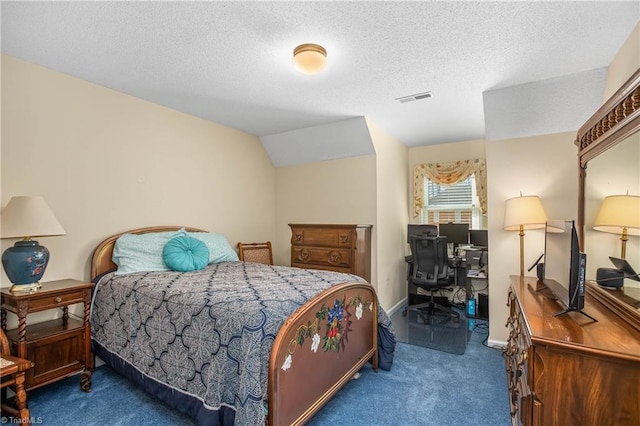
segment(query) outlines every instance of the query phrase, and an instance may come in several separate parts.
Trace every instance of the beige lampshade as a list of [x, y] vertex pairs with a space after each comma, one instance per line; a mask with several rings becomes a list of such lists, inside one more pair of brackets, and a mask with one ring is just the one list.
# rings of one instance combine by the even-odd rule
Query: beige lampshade
[[640, 235], [640, 196], [626, 195], [609, 196], [604, 199], [594, 222], [594, 229], [599, 231], [617, 234], [622, 234], [623, 228], [627, 228], [627, 235]]
[[1, 238], [15, 238], [49, 236], [65, 235], [66, 233], [45, 201], [42, 196], [16, 196], [11, 198], [1, 214], [1, 228], [0, 230]]
[[520, 196], [506, 200], [505, 206], [504, 229], [510, 231], [519, 230], [521, 225], [525, 229], [536, 229], [545, 227], [547, 217], [541, 202], [538, 196]]
[[314, 74], [318, 73], [324, 69], [326, 65], [326, 60], [327, 52], [322, 46], [315, 44], [303, 44], [296, 47], [293, 52], [293, 66], [299, 71], [306, 74]]

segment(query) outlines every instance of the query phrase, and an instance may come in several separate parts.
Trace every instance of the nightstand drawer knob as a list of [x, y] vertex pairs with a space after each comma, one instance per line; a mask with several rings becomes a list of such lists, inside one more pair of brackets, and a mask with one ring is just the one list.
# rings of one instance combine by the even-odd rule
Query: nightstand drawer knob
[[62, 298], [60, 297], [56, 297], [55, 300], [56, 303], [60, 303], [62, 300]]

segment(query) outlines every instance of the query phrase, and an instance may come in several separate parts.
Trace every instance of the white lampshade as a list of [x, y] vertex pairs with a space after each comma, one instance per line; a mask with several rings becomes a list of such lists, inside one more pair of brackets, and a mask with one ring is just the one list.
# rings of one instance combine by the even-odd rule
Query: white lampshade
[[514, 231], [520, 230], [521, 225], [523, 229], [536, 229], [545, 227], [547, 217], [541, 202], [538, 196], [520, 196], [506, 200], [505, 207], [504, 226], [504, 230]]
[[11, 198], [9, 202], [2, 212], [0, 232], [1, 238], [18, 238], [48, 236], [65, 235], [66, 233], [45, 201], [41, 196], [16, 196]]
[[315, 44], [303, 44], [296, 47], [293, 52], [293, 66], [299, 71], [306, 74], [314, 74], [318, 73], [324, 69], [326, 65], [326, 58], [327, 52], [322, 46]]
[[622, 234], [623, 228], [627, 228], [627, 235], [640, 235], [640, 196], [624, 195], [609, 196], [604, 199], [594, 222], [594, 229], [599, 231], [617, 234]]

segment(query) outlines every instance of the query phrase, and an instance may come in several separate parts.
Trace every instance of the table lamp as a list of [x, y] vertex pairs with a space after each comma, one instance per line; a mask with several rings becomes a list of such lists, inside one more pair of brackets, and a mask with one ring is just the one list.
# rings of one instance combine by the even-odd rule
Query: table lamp
[[39, 196], [13, 196], [2, 212], [0, 238], [24, 238], [4, 251], [2, 255], [2, 263], [7, 276], [13, 284], [10, 291], [32, 291], [40, 286], [39, 282], [45, 272], [49, 259], [49, 250], [31, 238], [36, 237], [65, 235], [66, 233], [43, 198]]
[[628, 235], [640, 235], [640, 196], [636, 196], [628, 195], [618, 195], [608, 196], [604, 199], [594, 222], [594, 229], [599, 231], [621, 235], [620, 240], [622, 241], [621, 250], [621, 258], [626, 259], [626, 244], [628, 240]]
[[504, 229], [511, 231], [515, 230], [519, 231], [520, 241], [520, 276], [524, 276], [524, 229], [535, 229], [544, 228], [547, 218], [541, 202], [538, 196], [521, 196], [506, 200], [505, 206]]

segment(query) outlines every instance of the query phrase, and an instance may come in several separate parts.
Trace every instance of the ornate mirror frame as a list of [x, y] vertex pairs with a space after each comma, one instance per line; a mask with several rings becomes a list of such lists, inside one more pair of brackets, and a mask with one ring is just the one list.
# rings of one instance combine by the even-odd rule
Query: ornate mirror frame
[[[640, 131], [640, 68], [616, 91], [616, 93], [595, 112], [578, 131], [575, 143], [578, 147], [579, 168], [578, 207], [578, 231], [581, 249], [585, 251], [584, 242], [585, 212], [585, 195], [586, 173], [588, 162], [625, 139], [634, 133]], [[640, 316], [638, 311], [626, 306], [605, 290], [602, 290], [596, 283], [587, 283], [587, 291], [595, 298], [622, 317], [631, 325], [640, 330]]]

